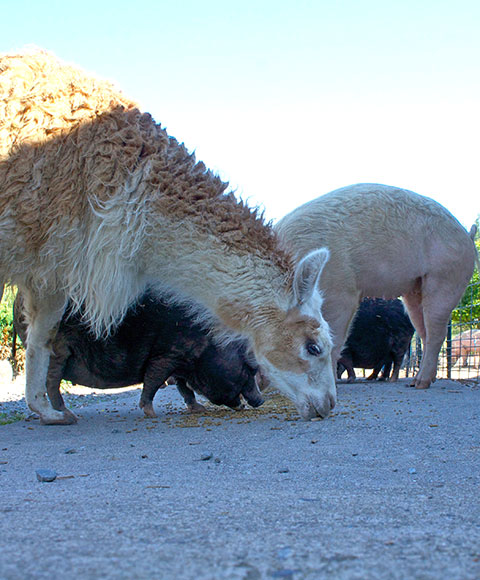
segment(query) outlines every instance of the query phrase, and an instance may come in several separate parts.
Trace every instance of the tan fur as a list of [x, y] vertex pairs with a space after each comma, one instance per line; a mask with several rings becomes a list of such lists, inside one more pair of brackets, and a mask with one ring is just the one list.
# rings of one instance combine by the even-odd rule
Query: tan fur
[[[43, 283], [52, 284], [55, 290], [61, 281], [52, 278], [50, 270], [64, 268], [68, 270], [80, 267], [77, 250], [73, 255], [65, 255], [80, 238], [88, 240], [101, 223], [105, 232], [108, 221], [116, 235], [122, 224], [130, 227], [132, 239], [125, 242], [124, 255], [129, 260], [136, 244], [133, 236], [143, 237], [155, 228], [172, 227], [187, 220], [194, 239], [201, 235], [219, 240], [230, 250], [246, 256], [252, 254], [275, 264], [285, 278], [289, 279], [291, 264], [288, 255], [279, 249], [272, 229], [264, 224], [262, 217], [237, 200], [232, 193], [224, 194], [227, 185], [209, 171], [153, 121], [149, 114], [142, 113], [109, 84], [92, 78], [71, 67], [63, 65], [47, 53], [40, 52], [25, 56], [5, 57], [0, 60], [1, 82], [4, 92], [4, 114], [12, 113], [12, 100], [23, 104], [14, 110], [21, 118], [2, 117], [0, 135], [15, 135], [9, 150], [5, 147], [0, 169], [0, 215], [14, 214], [16, 220], [13, 226], [18, 240], [18, 223], [22, 234], [10, 275], [15, 275], [15, 265], [31, 260], [37, 264], [40, 255], [44, 262]], [[96, 322], [97, 332], [103, 324], [107, 329], [122, 313], [112, 312]], [[68, 286], [75, 302], [79, 305], [86, 291], [83, 284], [75, 291], [69, 281]], [[104, 286], [104, 280], [94, 281], [92, 272], [84, 271], [85, 284]], [[85, 315], [92, 321], [95, 317], [93, 304]], [[119, 240], [112, 239], [114, 253]], [[109, 211], [112, 199], [115, 212]], [[92, 259], [98, 262], [99, 256], [93, 254]]]
[[[292, 353], [300, 352], [302, 346], [307, 342], [318, 342], [322, 340], [319, 320], [309, 316], [301, 314], [297, 307], [285, 312], [273, 306], [262, 308], [255, 315], [255, 324], [258, 329], [255, 340], [257, 349], [265, 353], [266, 358], [278, 369], [300, 374], [308, 371], [308, 362]], [[239, 329], [250, 325], [252, 316], [248, 308], [237, 303], [222, 301], [217, 310], [223, 321], [226, 321], [229, 327]]]
[[0, 117], [2, 121], [0, 132], [0, 151], [3, 156], [25, 142], [42, 142], [50, 137], [60, 134], [74, 125], [93, 120], [101, 114], [119, 106], [129, 109], [136, 108], [136, 103], [124, 97], [109, 83], [86, 74], [76, 68], [60, 62], [50, 53], [37, 50], [22, 54], [0, 55]]
[[0, 112], [0, 158], [5, 160], [0, 169], [0, 183], [14, 180], [13, 191], [3, 192], [0, 201], [0, 214], [14, 197], [18, 205], [26, 206], [34, 196], [40, 205], [42, 219], [38, 220], [37, 206], [33, 205], [30, 214], [22, 210], [22, 217], [29, 232], [29, 240], [36, 249], [58, 226], [58, 216], [69, 216], [73, 225], [84, 216], [88, 202], [95, 208], [111, 198], [134, 174], [143, 187], [133, 190], [130, 202], [140, 204], [147, 200], [151, 211], [179, 219], [188, 218], [204, 231], [223, 238], [230, 245], [241, 251], [263, 253], [261, 257], [275, 260], [282, 269], [288, 270], [291, 265], [287, 256], [279, 250], [272, 229], [266, 227], [261, 216], [237, 200], [232, 193], [222, 195], [227, 187], [201, 163], [155, 122], [149, 114], [140, 112], [132, 101], [126, 99], [108, 83], [94, 79], [72, 67], [61, 64], [48, 53], [41, 52], [26, 56], [6, 56], [0, 59], [0, 102], [4, 105]]
[[[233, 339], [238, 333], [250, 340], [256, 355], [298, 403], [303, 415], [326, 414], [335, 401], [333, 376], [321, 374], [322, 360], [307, 361], [304, 342], [311, 326], [309, 317], [293, 326], [286, 319], [288, 311], [298, 304], [305, 316], [312, 317], [312, 304], [321, 300], [311, 285], [328, 257], [320, 253], [308, 260], [313, 266], [313, 274], [307, 264], [295, 270], [290, 254], [279, 247], [276, 234], [258, 213], [237, 200], [228, 187], [153, 120], [112, 86], [63, 63], [45, 52], [0, 57], [0, 281], [16, 283], [31, 306], [29, 345], [27, 351], [27, 402], [47, 422], [61, 422], [67, 418], [57, 417], [43, 400], [47, 337], [68, 299], [85, 313], [85, 318], [97, 335], [110, 331], [121, 320], [128, 307], [148, 285], [177, 302], [187, 303], [203, 322], [214, 325], [220, 337]], [[316, 337], [330, 346], [328, 330], [323, 320], [319, 320]], [[221, 307], [225, 302], [240, 306], [249, 316], [231, 314]], [[306, 294], [293, 288], [294, 278], [302, 282], [304, 270]], [[301, 367], [307, 373], [302, 377], [297, 376]]]

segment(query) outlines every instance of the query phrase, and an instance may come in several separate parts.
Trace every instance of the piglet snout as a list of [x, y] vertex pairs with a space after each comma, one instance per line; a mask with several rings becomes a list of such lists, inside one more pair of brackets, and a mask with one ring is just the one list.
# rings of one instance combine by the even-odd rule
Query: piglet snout
[[242, 394], [247, 402], [251, 407], [256, 408], [260, 406], [264, 403], [264, 399], [257, 385], [256, 381], [252, 378], [249, 382], [247, 387], [242, 390]]

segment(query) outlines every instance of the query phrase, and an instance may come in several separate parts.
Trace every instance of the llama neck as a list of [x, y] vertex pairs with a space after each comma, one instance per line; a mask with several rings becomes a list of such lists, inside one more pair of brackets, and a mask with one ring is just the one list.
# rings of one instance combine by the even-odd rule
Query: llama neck
[[175, 299], [188, 304], [197, 304], [207, 311], [205, 318], [211, 313], [228, 327], [241, 334], [249, 334], [262, 323], [263, 318], [268, 318], [272, 311], [287, 310], [289, 302], [288, 295], [291, 287], [290, 270], [282, 268], [276, 263], [262, 256], [259, 248], [257, 254], [228, 246], [223, 240], [200, 231], [190, 225], [183, 222], [177, 225], [165, 224], [161, 229], [162, 243], [154, 244], [154, 236], [149, 236], [150, 244], [146, 266], [147, 278], [162, 292], [171, 293]]

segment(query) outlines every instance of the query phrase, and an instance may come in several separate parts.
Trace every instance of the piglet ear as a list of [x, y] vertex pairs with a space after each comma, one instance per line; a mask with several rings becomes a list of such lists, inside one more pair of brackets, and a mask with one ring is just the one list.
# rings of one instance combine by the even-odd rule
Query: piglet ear
[[320, 276], [326, 263], [329, 258], [329, 252], [327, 247], [312, 251], [300, 260], [295, 269], [294, 275], [293, 286], [294, 297], [297, 304], [301, 305], [309, 300], [313, 294], [318, 284]]

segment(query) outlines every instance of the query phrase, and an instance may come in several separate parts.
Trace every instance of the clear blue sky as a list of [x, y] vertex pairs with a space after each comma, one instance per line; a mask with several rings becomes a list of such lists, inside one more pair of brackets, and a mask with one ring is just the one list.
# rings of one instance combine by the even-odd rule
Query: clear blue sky
[[480, 212], [480, 1], [401, 0], [303, 0], [281, 1], [167, 0], [96, 2], [1, 0], [2, 27], [0, 52], [11, 52], [31, 44], [53, 51], [58, 57], [113, 81], [129, 96], [140, 102], [167, 130], [222, 176], [249, 203], [263, 205], [268, 218], [278, 218], [298, 205], [332, 189], [357, 182], [370, 181], [405, 187], [437, 199], [469, 228]]

